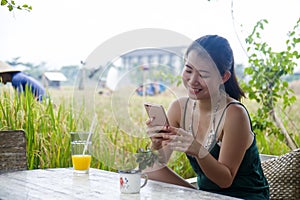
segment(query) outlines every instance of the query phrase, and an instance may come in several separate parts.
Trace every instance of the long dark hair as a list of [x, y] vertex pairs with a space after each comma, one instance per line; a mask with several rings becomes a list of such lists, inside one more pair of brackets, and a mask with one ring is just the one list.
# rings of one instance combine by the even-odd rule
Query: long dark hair
[[226, 71], [230, 71], [231, 75], [231, 77], [226, 81], [224, 85], [226, 93], [231, 97], [239, 101], [242, 97], [245, 97], [244, 93], [240, 87], [237, 80], [234, 68], [234, 59], [233, 52], [228, 41], [224, 38], [217, 35], [207, 35], [202, 37], [201, 37], [194, 41], [188, 48], [186, 52], [186, 56], [192, 50], [201, 48], [202, 50], [204, 49], [214, 62], [218, 69], [221, 76], [223, 76], [224, 75]]

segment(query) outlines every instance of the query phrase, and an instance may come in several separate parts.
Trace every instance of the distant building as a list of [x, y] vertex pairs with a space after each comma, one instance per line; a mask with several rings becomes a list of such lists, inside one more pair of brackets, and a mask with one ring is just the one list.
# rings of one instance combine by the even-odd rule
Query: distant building
[[67, 81], [67, 79], [65, 75], [63, 73], [59, 72], [45, 72], [42, 77], [42, 81], [45, 87], [54, 87], [58, 88], [60, 87], [60, 83], [66, 81]]
[[123, 67], [126, 69], [131, 69], [132, 67], [141, 66], [148, 66], [152, 64], [160, 64], [170, 66], [173, 72], [180, 72], [182, 68], [183, 60], [183, 56], [185, 51], [187, 47], [185, 46], [173, 46], [175, 47], [157, 48], [151, 48], [137, 49], [127, 53], [121, 56], [122, 62]]

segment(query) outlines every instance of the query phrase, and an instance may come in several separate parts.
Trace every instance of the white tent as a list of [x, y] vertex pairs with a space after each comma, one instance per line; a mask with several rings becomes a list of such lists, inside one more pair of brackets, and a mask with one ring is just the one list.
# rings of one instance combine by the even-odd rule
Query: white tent
[[110, 90], [114, 91], [116, 88], [119, 76], [119, 73], [117, 69], [113, 67], [111, 67], [108, 73], [106, 80], [106, 85]]

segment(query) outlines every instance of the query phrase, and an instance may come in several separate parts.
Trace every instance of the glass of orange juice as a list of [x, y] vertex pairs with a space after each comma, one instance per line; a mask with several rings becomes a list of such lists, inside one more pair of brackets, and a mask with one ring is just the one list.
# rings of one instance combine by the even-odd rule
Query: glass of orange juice
[[71, 132], [71, 149], [72, 161], [74, 172], [74, 173], [79, 174], [88, 174], [89, 172], [90, 165], [91, 161], [92, 139], [92, 132], [90, 136], [89, 137], [89, 132]]

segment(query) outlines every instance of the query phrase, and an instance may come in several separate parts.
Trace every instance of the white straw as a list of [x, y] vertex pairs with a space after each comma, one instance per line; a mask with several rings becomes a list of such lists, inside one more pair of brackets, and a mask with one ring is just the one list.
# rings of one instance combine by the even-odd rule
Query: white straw
[[85, 146], [84, 147], [83, 154], [84, 156], [87, 149], [88, 145], [88, 144], [90, 140], [94, 127], [97, 116], [96, 113], [95, 113], [92, 121], [89, 133]]

